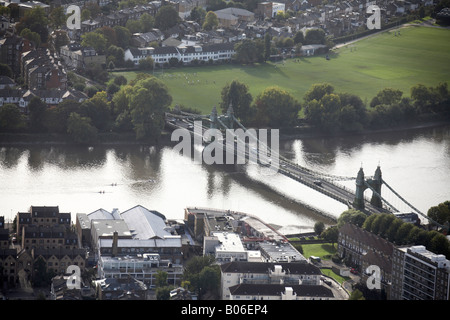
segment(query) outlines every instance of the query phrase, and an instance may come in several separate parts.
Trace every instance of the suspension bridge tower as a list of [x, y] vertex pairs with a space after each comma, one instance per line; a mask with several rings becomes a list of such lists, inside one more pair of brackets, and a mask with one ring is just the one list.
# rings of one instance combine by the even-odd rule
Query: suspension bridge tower
[[364, 210], [365, 206], [364, 201], [364, 191], [369, 187], [372, 191], [372, 197], [370, 203], [378, 208], [382, 208], [381, 192], [382, 180], [382, 175], [381, 170], [379, 165], [375, 172], [374, 177], [369, 179], [365, 179], [364, 173], [362, 167], [360, 169], [357, 176], [356, 181], [356, 189], [355, 196], [353, 204], [356, 209], [360, 210]]

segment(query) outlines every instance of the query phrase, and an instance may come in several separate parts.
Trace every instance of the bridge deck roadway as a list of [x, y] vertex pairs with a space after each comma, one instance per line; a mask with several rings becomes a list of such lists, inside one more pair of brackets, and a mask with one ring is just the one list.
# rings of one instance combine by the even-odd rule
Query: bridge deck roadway
[[[279, 164], [278, 173], [282, 174], [303, 184], [333, 199], [346, 205], [351, 209], [355, 194], [351, 191], [324, 179], [321, 179], [312, 173], [302, 168], [282, 159], [279, 159]], [[171, 118], [171, 121], [167, 121], [166, 123], [169, 128], [176, 129], [180, 128], [190, 130], [193, 136], [192, 122], [182, 119]], [[365, 204], [365, 212], [369, 214], [372, 213], [384, 212], [387, 210], [373, 206], [370, 202], [366, 201]], [[246, 151], [247, 159], [249, 155], [247, 150]], [[237, 151], [237, 148], [233, 149]]]

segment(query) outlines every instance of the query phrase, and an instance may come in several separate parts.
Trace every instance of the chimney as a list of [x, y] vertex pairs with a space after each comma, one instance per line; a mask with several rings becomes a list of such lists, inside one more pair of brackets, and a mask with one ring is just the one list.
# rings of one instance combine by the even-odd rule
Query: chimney
[[115, 230], [113, 234], [112, 249], [112, 257], [115, 257], [117, 255], [118, 251], [118, 232], [116, 231]]

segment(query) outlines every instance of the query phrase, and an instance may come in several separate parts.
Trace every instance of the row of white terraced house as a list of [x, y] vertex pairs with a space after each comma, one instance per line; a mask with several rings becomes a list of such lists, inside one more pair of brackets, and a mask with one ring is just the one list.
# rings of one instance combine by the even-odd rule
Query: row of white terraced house
[[138, 65], [140, 60], [150, 56], [154, 61], [154, 62], [159, 64], [168, 63], [171, 58], [175, 58], [181, 61], [185, 64], [188, 64], [195, 60], [200, 61], [212, 61], [217, 62], [230, 60], [235, 52], [233, 43], [218, 43], [212, 44], [189, 46], [182, 45], [177, 47], [170, 46], [162, 47], [130, 48], [125, 51], [124, 60], [129, 60], [133, 61], [135, 65]]

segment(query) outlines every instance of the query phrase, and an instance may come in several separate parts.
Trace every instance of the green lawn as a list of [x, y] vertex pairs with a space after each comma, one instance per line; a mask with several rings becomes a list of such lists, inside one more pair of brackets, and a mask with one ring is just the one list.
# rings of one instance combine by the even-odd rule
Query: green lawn
[[310, 256], [314, 256], [319, 257], [323, 260], [331, 259], [331, 256], [337, 252], [336, 248], [334, 245], [333, 247], [331, 243], [325, 243], [321, 244], [302, 244], [303, 251], [303, 255], [305, 258], [309, 258]]
[[[155, 75], [166, 83], [173, 98], [173, 104], [178, 104], [198, 109], [205, 113], [209, 113], [214, 105], [218, 105], [222, 88], [231, 80], [236, 79], [247, 84], [251, 93], [254, 98], [266, 88], [273, 85], [277, 85], [288, 91], [298, 100], [302, 102], [304, 93], [315, 83], [328, 82], [332, 84], [337, 92], [350, 92], [358, 95], [364, 100], [370, 101], [379, 90], [388, 87], [401, 89], [407, 97], [412, 86], [420, 83], [431, 86], [450, 81], [450, 65], [448, 61], [450, 49], [450, 30], [426, 27], [410, 26], [401, 29], [399, 37], [394, 35], [395, 30], [384, 32], [337, 49], [330, 56], [331, 60], [326, 60], [324, 56], [304, 57], [299, 61], [290, 59], [283, 64], [270, 63], [252, 66], [225, 65], [221, 66], [186, 67], [166, 70]], [[123, 74], [130, 80], [135, 77], [135, 72], [114, 73]]]

